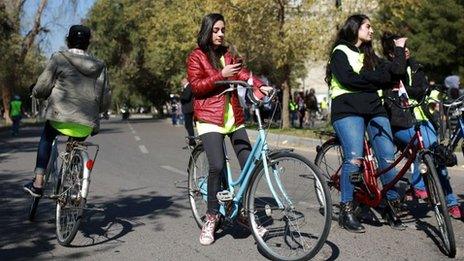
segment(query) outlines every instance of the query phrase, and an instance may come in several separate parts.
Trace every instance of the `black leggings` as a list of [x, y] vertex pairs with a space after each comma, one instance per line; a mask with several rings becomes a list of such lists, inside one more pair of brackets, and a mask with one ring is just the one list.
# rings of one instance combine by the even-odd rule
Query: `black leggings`
[[[207, 212], [210, 214], [217, 214], [219, 210], [219, 204], [216, 195], [221, 188], [221, 178], [225, 179], [228, 177], [222, 177], [226, 173], [222, 171], [225, 167], [225, 157], [223, 149], [223, 142], [226, 135], [215, 132], [210, 133], [206, 133], [200, 136], [204, 149], [206, 153], [209, 165], [208, 188], [208, 208]], [[251, 146], [245, 128], [241, 128], [232, 133], [228, 134], [239, 162], [239, 163], [242, 170], [251, 151]]]

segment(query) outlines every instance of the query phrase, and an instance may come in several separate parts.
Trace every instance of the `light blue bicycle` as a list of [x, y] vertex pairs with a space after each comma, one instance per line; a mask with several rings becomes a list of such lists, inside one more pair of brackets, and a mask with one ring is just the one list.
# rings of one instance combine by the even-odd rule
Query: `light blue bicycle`
[[[253, 104], [254, 111], [258, 121], [258, 130], [259, 134], [245, 165], [238, 178], [233, 180], [231, 168], [225, 145], [224, 150], [226, 157], [226, 168], [223, 179], [223, 190], [217, 194], [223, 223], [231, 223], [239, 217], [246, 220], [258, 245], [267, 257], [276, 260], [308, 260], [317, 254], [327, 239], [331, 225], [331, 200], [328, 188], [319, 169], [311, 162], [302, 156], [290, 150], [284, 150], [270, 151], [266, 139], [267, 134], [263, 128], [259, 110], [260, 101], [255, 100], [252, 94], [251, 86], [242, 81], [222, 81], [215, 84], [232, 86], [225, 91], [235, 90], [239, 85], [247, 90], [247, 97]], [[192, 149], [191, 155], [188, 167], [188, 180], [189, 198], [194, 218], [199, 227], [203, 227], [207, 206], [207, 183], [209, 166], [203, 147], [200, 143]], [[319, 198], [323, 200], [323, 204], [319, 204]]]

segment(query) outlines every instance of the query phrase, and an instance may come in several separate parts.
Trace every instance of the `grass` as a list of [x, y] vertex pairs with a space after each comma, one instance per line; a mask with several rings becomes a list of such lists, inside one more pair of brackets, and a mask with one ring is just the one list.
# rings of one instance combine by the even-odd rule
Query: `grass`
[[[317, 132], [329, 131], [333, 131], [333, 129], [331, 125], [327, 122], [322, 125], [312, 129], [306, 128], [281, 128], [277, 124], [273, 123], [272, 123], [270, 129], [269, 127], [269, 132], [274, 134], [294, 136], [299, 137], [310, 138], [314, 138], [318, 139], [321, 135]], [[255, 123], [247, 123], [247, 128], [250, 129], [256, 130], [257, 128], [257, 124]], [[266, 130], [268, 127], [268, 125], [265, 125]]]

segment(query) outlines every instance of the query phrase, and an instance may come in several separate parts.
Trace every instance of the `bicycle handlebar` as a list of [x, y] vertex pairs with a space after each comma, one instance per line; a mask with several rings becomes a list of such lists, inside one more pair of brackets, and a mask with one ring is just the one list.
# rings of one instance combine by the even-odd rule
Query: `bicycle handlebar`
[[217, 86], [229, 85], [233, 85], [224, 90], [221, 94], [223, 94], [230, 91], [236, 90], [238, 86], [243, 86], [246, 90], [246, 95], [247, 97], [254, 105], [259, 106], [264, 105], [262, 104], [267, 103], [271, 102], [276, 92], [275, 93], [275, 88], [272, 88], [272, 90], [269, 95], [268, 93], [269, 100], [268, 102], [264, 102], [255, 98], [252, 89], [253, 89], [252, 85], [251, 85], [244, 81], [234, 80], [226, 80], [222, 81], [219, 81], [215, 82], [216, 87]]

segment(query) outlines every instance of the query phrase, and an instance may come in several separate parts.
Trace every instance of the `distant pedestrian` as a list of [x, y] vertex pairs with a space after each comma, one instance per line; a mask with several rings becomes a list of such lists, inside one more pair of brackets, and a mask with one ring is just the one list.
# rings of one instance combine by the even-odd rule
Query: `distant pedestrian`
[[22, 116], [23, 112], [21, 98], [17, 95], [15, 95], [10, 103], [10, 116], [12, 120], [13, 123], [11, 128], [11, 132], [12, 136], [16, 136], [19, 135], [19, 131], [20, 123]]
[[194, 137], [195, 136], [194, 132], [193, 121], [193, 98], [192, 89], [187, 79], [183, 78], [182, 81], [183, 91], [180, 98], [181, 100], [182, 107], [182, 111], [184, 118], [184, 125], [187, 131], [188, 137], [188, 142], [190, 146], [195, 146], [196, 144]]
[[315, 89], [313, 88], [311, 88], [308, 95], [305, 97], [305, 101], [308, 112], [308, 121], [310, 128], [313, 128], [314, 127], [317, 115], [318, 110], [319, 111], [317, 98], [315, 94]]
[[298, 115], [298, 107], [294, 100], [293, 100], [292, 96], [290, 96], [289, 103], [290, 119], [292, 128], [293, 127], [295, 127], [295, 120], [297, 119]]
[[178, 121], [177, 113], [180, 108], [178, 108], [178, 104], [175, 97], [174, 96], [171, 98], [170, 105], [171, 109], [171, 113], [172, 125], [177, 125]]

